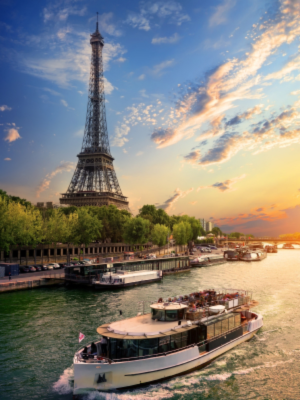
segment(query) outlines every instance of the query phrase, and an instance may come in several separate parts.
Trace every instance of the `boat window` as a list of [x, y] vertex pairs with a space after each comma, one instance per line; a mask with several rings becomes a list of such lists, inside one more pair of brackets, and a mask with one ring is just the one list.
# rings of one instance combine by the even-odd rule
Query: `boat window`
[[215, 329], [215, 324], [213, 323], [208, 325], [207, 326], [207, 339], [213, 338], [215, 336], [214, 327]]
[[171, 350], [175, 350], [182, 347], [181, 344], [181, 333], [173, 335], [172, 335], [170, 339], [171, 339], [170, 342], [170, 348]]
[[177, 321], [178, 319], [177, 314], [177, 310], [166, 310], [166, 321]]
[[235, 327], [240, 326], [241, 322], [241, 317], [240, 313], [235, 313], [234, 320], [235, 318]]
[[[156, 339], [147, 339], [139, 340], [139, 356], [144, 356], [156, 354], [158, 353], [158, 339], [154, 338]], [[168, 337], [167, 337], [168, 339], [170, 338]]]
[[217, 321], [215, 324], [215, 335], [217, 336], [221, 334], [222, 332], [222, 321]]
[[188, 345], [197, 343], [197, 329], [195, 326], [195, 328], [188, 331]]
[[170, 349], [170, 336], [165, 336], [167, 337], [159, 338], [159, 353], [162, 352], [168, 352]]
[[228, 331], [229, 330], [228, 327], [228, 318], [227, 318], [223, 320], [222, 321], [222, 333], [224, 333]]
[[184, 309], [180, 309], [179, 311], [178, 309], [178, 317], [179, 321], [181, 318], [182, 320], [184, 316], [184, 312], [185, 310]]
[[152, 315], [152, 319], [155, 320], [155, 319], [161, 321], [165, 321], [165, 312], [164, 310], [152, 309], [151, 308]]
[[188, 345], [188, 332], [184, 332], [182, 333], [181, 342], [181, 347], [184, 347]]
[[[125, 343], [126, 341], [126, 345], [124, 347], [124, 357], [129, 358], [134, 357], [138, 357], [139, 353], [139, 341], [137, 340], [124, 340]], [[126, 346], [126, 350], [125, 352], [125, 348]]]
[[232, 317], [231, 315], [229, 319], [228, 317], [229, 325], [229, 330], [235, 329], [234, 328], [235, 324], [234, 315], [232, 315]]
[[197, 327], [197, 341], [195, 342], [200, 342], [204, 340], [206, 340], [206, 327], [203, 325], [199, 325], [201, 326]]

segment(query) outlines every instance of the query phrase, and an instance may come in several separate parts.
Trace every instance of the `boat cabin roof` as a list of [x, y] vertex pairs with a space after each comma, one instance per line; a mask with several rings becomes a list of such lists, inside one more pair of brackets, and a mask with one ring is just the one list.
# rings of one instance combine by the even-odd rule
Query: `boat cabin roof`
[[146, 314], [114, 322], [110, 324], [105, 324], [97, 328], [97, 331], [100, 335], [111, 338], [124, 339], [138, 339], [155, 338], [167, 336], [183, 332], [195, 328], [195, 324], [190, 321], [181, 320], [182, 325], [178, 325], [178, 321], [172, 321], [168, 322], [164, 321], [157, 321], [152, 319], [151, 314]]
[[122, 277], [127, 276], [125, 277], [143, 276], [151, 274], [158, 272], [158, 270], [142, 270], [140, 271], [133, 271], [135, 272], [129, 271], [115, 271], [117, 272], [110, 274], [112, 273], [106, 272], [108, 273], [103, 274], [102, 278], [110, 277], [111, 276], [115, 277], [117, 276]]

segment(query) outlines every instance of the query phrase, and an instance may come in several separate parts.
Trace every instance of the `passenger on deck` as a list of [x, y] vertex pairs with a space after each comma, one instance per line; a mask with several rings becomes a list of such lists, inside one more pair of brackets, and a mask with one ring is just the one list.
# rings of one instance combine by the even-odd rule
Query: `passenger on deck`
[[88, 351], [86, 346], [85, 346], [82, 352], [82, 354], [81, 354], [83, 359], [88, 359], [88, 354], [87, 353]]
[[91, 344], [91, 354], [97, 354], [97, 347], [93, 341]]
[[103, 336], [100, 342], [101, 346], [101, 350], [102, 356], [107, 357], [107, 341], [106, 337]]

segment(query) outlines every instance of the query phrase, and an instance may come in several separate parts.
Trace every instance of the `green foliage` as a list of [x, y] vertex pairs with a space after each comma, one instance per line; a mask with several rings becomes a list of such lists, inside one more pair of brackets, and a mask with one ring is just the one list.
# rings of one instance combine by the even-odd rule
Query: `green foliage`
[[83, 244], [86, 246], [90, 243], [101, 238], [101, 231], [103, 227], [102, 223], [99, 219], [95, 218], [90, 214], [86, 208], [81, 207], [77, 210], [77, 214], [78, 218], [74, 222], [74, 227], [70, 239], [71, 242], [77, 245]]
[[89, 214], [102, 222], [101, 236], [103, 240], [110, 238], [112, 242], [117, 243], [122, 241], [126, 222], [131, 218], [131, 214], [125, 210], [119, 210], [115, 205], [108, 205], [110, 206], [94, 207], [81, 207], [87, 209]]
[[170, 225], [170, 218], [168, 214], [162, 209], [158, 209], [153, 205], [145, 205], [139, 210], [139, 214], [138, 216], [148, 220], [154, 225], [159, 224], [164, 225], [169, 227]]
[[180, 217], [180, 221], [183, 221], [189, 223], [191, 227], [192, 231], [192, 236], [190, 240], [196, 240], [199, 235], [202, 234], [203, 229], [199, 221], [194, 217], [189, 217], [188, 215], [184, 215]]
[[242, 236], [245, 236], [241, 233], [237, 232], [233, 232], [229, 234], [229, 238], [235, 238], [239, 239], [241, 235]]
[[191, 240], [193, 236], [193, 232], [190, 223], [185, 221], [181, 221], [173, 226], [173, 236], [176, 242], [176, 244], [181, 245], [185, 245]]
[[223, 234], [223, 233], [220, 228], [216, 227], [214, 227], [211, 232], [216, 236], [222, 236]]
[[31, 203], [25, 199], [21, 199], [20, 197], [8, 195], [7, 192], [4, 191], [0, 189], [0, 198], [1, 198], [9, 202], [13, 202], [18, 203], [26, 207], [27, 208], [31, 208], [33, 207]]
[[0, 196], [0, 248], [8, 252], [12, 245], [35, 245], [41, 241], [42, 237], [42, 219], [40, 213], [33, 207], [27, 207], [18, 202], [8, 199], [3, 196]]
[[149, 238], [150, 232], [150, 221], [141, 217], [136, 217], [134, 218], [128, 219], [125, 225], [125, 227], [123, 236], [124, 242], [130, 244], [143, 244], [147, 242]]
[[152, 242], [160, 247], [165, 245], [167, 243], [167, 239], [169, 232], [169, 230], [167, 226], [159, 224], [155, 224], [151, 234], [151, 240]]

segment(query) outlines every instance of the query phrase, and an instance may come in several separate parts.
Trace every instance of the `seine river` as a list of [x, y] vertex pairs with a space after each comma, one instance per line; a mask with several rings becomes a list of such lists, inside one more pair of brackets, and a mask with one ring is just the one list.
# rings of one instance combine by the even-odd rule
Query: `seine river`
[[264, 328], [249, 342], [245, 343], [222, 356], [204, 369], [157, 384], [132, 391], [127, 391], [120, 394], [107, 394], [93, 393], [86, 396], [85, 400], [102, 399], [110, 400], [179, 399], [282, 399], [300, 399], [300, 250], [279, 250], [278, 254], [268, 254], [267, 259], [256, 263], [229, 263], [218, 266], [194, 269], [189, 273], [165, 277], [162, 283], [114, 292], [97, 292], [59, 287], [3, 294], [0, 297], [0, 400], [34, 399], [41, 400], [71, 400], [73, 395], [67, 379], [72, 375], [72, 358], [75, 351], [79, 348], [78, 339], [79, 330], [85, 334], [87, 343], [97, 338], [96, 328], [100, 325], [118, 319], [120, 308], [126, 318], [138, 313], [138, 301], [147, 300], [190, 292], [200, 288], [232, 288], [252, 290], [255, 298], [260, 303], [256, 310], [262, 313], [264, 318]]

